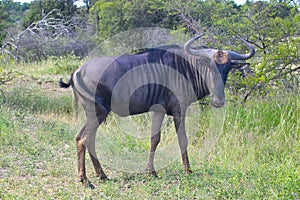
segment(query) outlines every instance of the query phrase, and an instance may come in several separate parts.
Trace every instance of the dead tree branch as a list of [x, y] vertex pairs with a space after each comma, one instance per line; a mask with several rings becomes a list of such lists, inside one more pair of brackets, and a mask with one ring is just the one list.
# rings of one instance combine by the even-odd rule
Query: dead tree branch
[[[5, 62], [8, 59], [14, 59], [16, 62], [21, 60], [26, 61], [41, 60], [50, 56], [58, 56], [70, 53], [78, 54], [78, 56], [83, 56], [87, 55], [89, 47], [92, 43], [88, 34], [93, 34], [93, 27], [80, 18], [79, 17], [65, 18], [62, 17], [59, 10], [54, 9], [43, 17], [42, 19], [29, 25], [26, 29], [16, 34], [9, 37], [3, 45], [1, 49], [0, 56], [2, 53]], [[57, 18], [58, 15], [61, 18]]]

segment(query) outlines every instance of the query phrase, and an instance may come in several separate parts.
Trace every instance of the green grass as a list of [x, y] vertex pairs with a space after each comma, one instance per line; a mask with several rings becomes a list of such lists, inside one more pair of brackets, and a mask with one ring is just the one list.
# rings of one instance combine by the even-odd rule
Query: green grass
[[[44, 67], [36, 64], [29, 71], [35, 72], [34, 78], [28, 80], [28, 76], [19, 78], [12, 83], [4, 86], [7, 101], [0, 108], [0, 199], [300, 199], [300, 136], [299, 115], [300, 101], [297, 93], [283, 93], [275, 97], [253, 98], [244, 105], [230, 102], [226, 105], [225, 124], [218, 123], [219, 118], [214, 118], [210, 107], [194, 105], [190, 109], [187, 121], [187, 131], [189, 135], [189, 150], [191, 165], [194, 173], [190, 175], [185, 175], [178, 154], [173, 154], [177, 157], [171, 162], [167, 162], [173, 155], [171, 151], [164, 152], [156, 158], [156, 162], [162, 161], [168, 164], [158, 169], [159, 178], [154, 178], [136, 169], [145, 165], [144, 157], [138, 158], [130, 157], [130, 163], [129, 167], [136, 166], [133, 172], [116, 170], [124, 163], [125, 156], [114, 155], [117, 159], [112, 161], [108, 158], [101, 159], [105, 171], [111, 180], [102, 183], [94, 176], [91, 161], [87, 155], [87, 175], [96, 188], [92, 190], [84, 188], [77, 181], [77, 161], [75, 141], [75, 136], [80, 127], [74, 122], [71, 90], [58, 89], [55, 76]], [[101, 136], [96, 143], [98, 150], [104, 147], [111, 148], [113, 143], [114, 153], [124, 151], [144, 153], [148, 152], [150, 131], [150, 115], [141, 115], [123, 119], [111, 114], [99, 131]], [[216, 144], [209, 154], [203, 158], [200, 149], [208, 130], [216, 126], [223, 127], [223, 132], [219, 136]], [[162, 140], [157, 150], [165, 149], [170, 141], [176, 140], [172, 119], [167, 117], [164, 122]], [[37, 80], [36, 77], [43, 72], [43, 78]], [[101, 141], [103, 135], [107, 139]]]
[[31, 88], [14, 87], [11, 91], [8, 92], [6, 96], [6, 105], [16, 110], [20, 110], [29, 112], [40, 113], [64, 113], [66, 114], [74, 112], [73, 111], [71, 99], [73, 98], [68, 94], [60, 95], [59, 98], [45, 94], [50, 91], [44, 91]]

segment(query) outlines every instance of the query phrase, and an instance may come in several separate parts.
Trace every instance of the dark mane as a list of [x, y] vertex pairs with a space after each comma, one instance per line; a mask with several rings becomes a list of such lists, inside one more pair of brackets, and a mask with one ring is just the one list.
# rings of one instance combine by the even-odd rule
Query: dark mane
[[197, 50], [204, 49], [208, 49], [210, 47], [204, 46], [194, 46], [190, 48]]
[[171, 51], [172, 50], [180, 49], [182, 48], [178, 45], [173, 44], [171, 45], [167, 45], [156, 47], [142, 49], [137, 53], [133, 55], [141, 55], [143, 54], [147, 56], [149, 62], [157, 62], [157, 60], [162, 58], [166, 53]]
[[175, 44], [170, 44], [172, 45], [165, 45], [156, 47], [146, 48], [145, 48], [134, 50], [133, 54], [136, 55], [147, 53], [153, 53], [158, 51], [159, 52], [165, 51], [164, 52], [170, 49], [178, 49], [182, 48], [180, 46]]

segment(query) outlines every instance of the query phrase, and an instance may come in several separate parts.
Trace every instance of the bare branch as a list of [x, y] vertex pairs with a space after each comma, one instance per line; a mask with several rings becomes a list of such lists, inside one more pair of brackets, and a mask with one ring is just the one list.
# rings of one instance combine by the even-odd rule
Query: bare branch
[[273, 80], [278, 79], [282, 77], [292, 73], [300, 70], [300, 66], [298, 67], [297, 67], [293, 69], [291, 69], [283, 73], [282, 74], [283, 69], [276, 75], [271, 78], [270, 80]]
[[[175, 11], [179, 13], [178, 14], [179, 17], [187, 27], [194, 31], [198, 34], [202, 33], [200, 32], [201, 28], [199, 25], [198, 21], [193, 18], [191, 14], [191, 11], [188, 6], [184, 6], [186, 5], [181, 2], [175, 0], [170, 2], [170, 8]], [[187, 5], [190, 2], [186, 2]]]
[[[13, 59], [17, 61], [22, 60], [26, 61], [35, 60], [39, 60], [45, 58], [49, 56], [57, 56], [78, 51], [79, 56], [83, 56], [87, 54], [88, 45], [92, 45], [91, 38], [89, 34], [88, 30], [93, 30], [89, 24], [82, 21], [80, 17], [67, 18], [63, 18], [59, 10], [54, 9], [43, 17], [42, 19], [29, 25], [26, 29], [14, 35], [11, 35], [3, 45], [0, 54], [4, 55], [5, 54]], [[86, 35], [81, 38], [79, 34]]]

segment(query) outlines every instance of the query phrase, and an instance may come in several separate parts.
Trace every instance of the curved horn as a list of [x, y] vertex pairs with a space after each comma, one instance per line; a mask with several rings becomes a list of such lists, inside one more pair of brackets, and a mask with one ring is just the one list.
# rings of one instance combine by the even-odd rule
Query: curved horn
[[238, 36], [248, 47], [250, 50], [251, 51], [247, 54], [241, 54], [234, 52], [229, 51], [230, 56], [232, 60], [246, 60], [254, 56], [255, 52], [255, 50], [253, 46], [248, 42], [242, 38], [243, 37]]
[[187, 41], [184, 45], [184, 49], [185, 51], [194, 55], [199, 55], [199, 52], [192, 49], [191, 48], [192, 43], [196, 40], [203, 36], [204, 34], [200, 35], [198, 35], [191, 39]]

